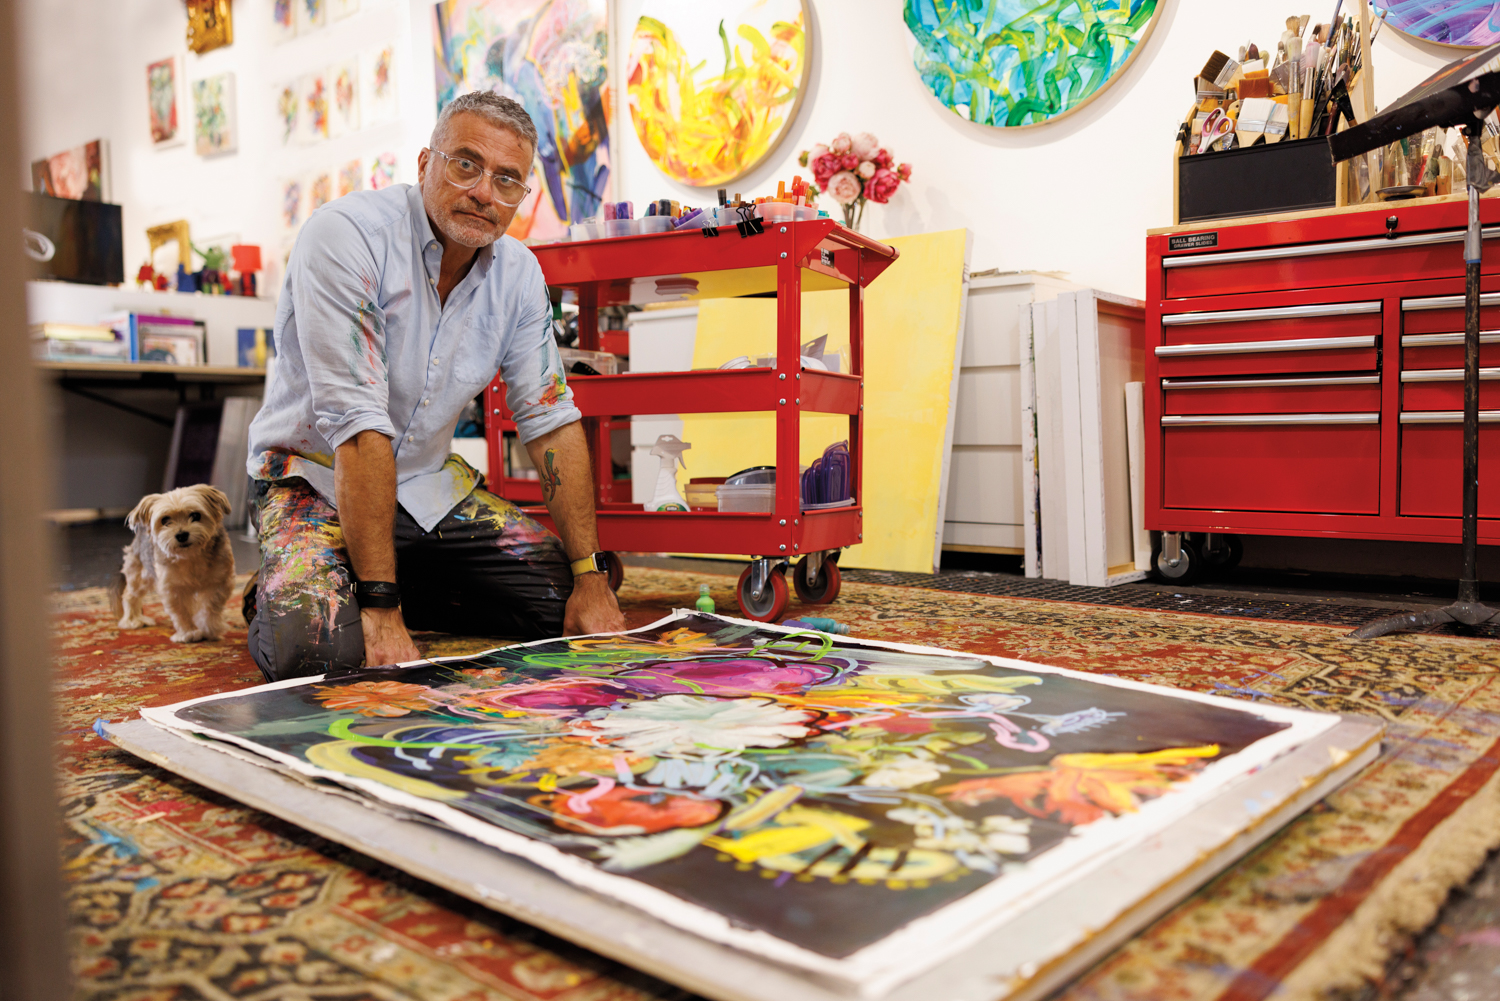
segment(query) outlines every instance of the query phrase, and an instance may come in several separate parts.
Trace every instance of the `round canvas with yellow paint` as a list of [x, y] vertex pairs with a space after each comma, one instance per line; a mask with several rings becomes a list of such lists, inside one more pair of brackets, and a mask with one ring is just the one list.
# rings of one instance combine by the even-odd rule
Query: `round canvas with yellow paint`
[[693, 186], [715, 187], [741, 176], [771, 154], [794, 115], [806, 85], [808, 46], [808, 18], [802, 0], [754, 0], [718, 4], [704, 0], [647, 0], [634, 32], [627, 71], [629, 109], [637, 134], [650, 157], [667, 176]]

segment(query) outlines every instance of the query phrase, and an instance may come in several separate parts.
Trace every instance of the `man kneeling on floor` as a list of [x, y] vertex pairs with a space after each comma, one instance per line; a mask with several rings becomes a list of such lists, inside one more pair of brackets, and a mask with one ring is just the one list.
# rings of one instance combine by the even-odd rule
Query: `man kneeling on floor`
[[[533, 122], [518, 103], [490, 92], [457, 97], [441, 111], [430, 144], [419, 156], [419, 184], [351, 194], [319, 209], [305, 224], [291, 256], [274, 326], [279, 364], [265, 404], [251, 425], [249, 471], [258, 482], [262, 561], [248, 634], [251, 655], [269, 681], [420, 658], [407, 627], [471, 635], [532, 639], [624, 629], [598, 550], [589, 455], [553, 336], [548, 293], [536, 257], [505, 232], [523, 197], [538, 138]], [[542, 493], [562, 540], [484, 487], [482, 477], [448, 448], [461, 409], [485, 388], [499, 370], [520, 436], [540, 474]]]

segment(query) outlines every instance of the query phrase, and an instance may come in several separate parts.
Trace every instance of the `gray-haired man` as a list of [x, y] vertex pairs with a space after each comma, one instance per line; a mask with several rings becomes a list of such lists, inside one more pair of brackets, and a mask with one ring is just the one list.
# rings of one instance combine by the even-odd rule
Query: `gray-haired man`
[[[349, 195], [318, 210], [305, 225], [291, 257], [276, 320], [277, 379], [250, 430], [249, 474], [266, 485], [258, 513], [263, 559], [249, 635], [250, 652], [268, 680], [418, 659], [407, 626], [461, 633], [534, 637], [621, 630], [625, 627], [598, 556], [589, 456], [552, 334], [550, 306], [539, 265], [528, 249], [503, 235], [524, 195], [538, 137], [522, 106], [496, 94], [474, 92], [446, 105], [419, 162], [419, 184]], [[481, 486], [478, 474], [447, 449], [460, 410], [501, 371], [520, 436], [541, 475], [542, 493], [562, 540]]]

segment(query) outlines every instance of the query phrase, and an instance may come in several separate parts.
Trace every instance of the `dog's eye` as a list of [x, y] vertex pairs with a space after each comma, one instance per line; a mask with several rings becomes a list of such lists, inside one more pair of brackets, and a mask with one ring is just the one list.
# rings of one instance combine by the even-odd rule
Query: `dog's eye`
[[168, 516], [164, 516], [161, 520], [161, 524], [164, 525], [170, 524], [171, 518]]
[[201, 519], [201, 514], [198, 512], [190, 512], [190, 520], [193, 522], [199, 522]]

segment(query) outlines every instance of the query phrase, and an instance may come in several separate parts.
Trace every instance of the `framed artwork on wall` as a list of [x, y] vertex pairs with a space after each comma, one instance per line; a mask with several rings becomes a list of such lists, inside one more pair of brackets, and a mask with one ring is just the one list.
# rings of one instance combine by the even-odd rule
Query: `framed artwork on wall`
[[297, 81], [290, 81], [275, 88], [275, 100], [277, 116], [278, 134], [283, 146], [290, 145], [298, 140], [301, 115], [300, 93]]
[[1493, 0], [1396, 0], [1392, 2], [1380, 2], [1371, 2], [1372, 16], [1384, 18], [1389, 26], [1406, 35], [1424, 41], [1461, 48], [1481, 48], [1500, 42], [1500, 3]]
[[489, 89], [515, 98], [525, 106], [540, 132], [537, 156], [527, 183], [532, 190], [517, 210], [508, 234], [522, 239], [553, 240], [565, 236], [570, 222], [596, 214], [610, 192], [612, 157], [609, 128], [607, 0], [444, 0], [434, 7], [434, 51], [438, 108], [462, 93]]
[[271, 9], [273, 26], [272, 31], [273, 40], [278, 43], [288, 40], [296, 36], [297, 32], [297, 18], [296, 7], [302, 0], [273, 0]]
[[396, 49], [394, 43], [368, 50], [361, 54], [359, 63], [360, 113], [364, 127], [373, 127], [395, 121], [399, 115], [399, 105], [396, 88]]
[[327, 22], [328, 8], [328, 0], [292, 0], [295, 10], [296, 32], [302, 34], [325, 26]]
[[237, 152], [237, 122], [235, 110], [234, 73], [226, 73], [193, 82], [195, 151], [201, 156], [212, 156]]
[[329, 89], [328, 102], [328, 136], [339, 137], [358, 131], [361, 125], [358, 82], [359, 72], [359, 61], [357, 57], [352, 57], [330, 67], [326, 75]]
[[190, 50], [199, 55], [218, 48], [231, 45], [233, 41], [233, 26], [230, 0], [186, 0], [187, 22], [186, 43]]
[[97, 139], [76, 147], [33, 162], [31, 168], [34, 192], [61, 198], [102, 202], [111, 202], [109, 145], [107, 140]]
[[771, 155], [796, 113], [806, 86], [809, 53], [808, 18], [804, 0], [757, 0], [707, 5], [699, 0], [647, 0], [634, 30], [626, 73], [629, 108], [633, 125], [648, 155], [668, 177], [686, 184], [712, 188], [742, 176]]
[[146, 73], [149, 122], [153, 147], [160, 148], [179, 146], [186, 140], [180, 116], [182, 105], [182, 63], [178, 56], [170, 56], [148, 64]]
[[329, 90], [325, 71], [305, 75], [298, 80], [299, 107], [298, 135], [300, 144], [311, 144], [329, 138]]
[[369, 165], [368, 180], [369, 190], [379, 190], [390, 186], [396, 182], [397, 161], [394, 152], [383, 152], [369, 156], [366, 161]]
[[337, 181], [336, 198], [361, 190], [363, 174], [362, 161], [357, 158], [341, 165], [338, 170]]
[[1157, 19], [1161, 0], [978, 0], [960, 5], [930, 0], [903, 0], [903, 17], [912, 45], [913, 61], [922, 81], [943, 106], [971, 122], [1010, 129], [1045, 124], [1078, 110], [1109, 87], [1143, 47]]

